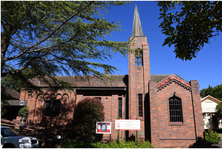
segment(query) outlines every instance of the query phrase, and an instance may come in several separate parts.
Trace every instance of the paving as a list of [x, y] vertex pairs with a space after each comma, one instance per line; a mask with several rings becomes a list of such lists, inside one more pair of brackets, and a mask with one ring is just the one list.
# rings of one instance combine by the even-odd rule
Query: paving
[[212, 148], [222, 148], [222, 140], [217, 144], [212, 144]]

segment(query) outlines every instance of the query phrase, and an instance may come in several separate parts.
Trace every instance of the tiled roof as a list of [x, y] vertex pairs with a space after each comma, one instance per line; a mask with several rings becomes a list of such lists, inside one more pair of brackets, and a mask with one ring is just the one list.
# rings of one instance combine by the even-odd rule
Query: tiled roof
[[[74, 87], [127, 87], [128, 83], [128, 75], [109, 75], [110, 79], [103, 79], [103, 80], [95, 76], [87, 76], [89, 77], [83, 76], [58, 76], [55, 78], [57, 78], [63, 81], [71, 83], [73, 86]], [[43, 82], [41, 82], [41, 87], [48, 86], [48, 85]], [[32, 82], [36, 82], [35, 78], [34, 80], [33, 78]]]
[[216, 101], [214, 102], [220, 103], [221, 101], [216, 98], [212, 96], [209, 95], [201, 99], [201, 102], [205, 101], [206, 99], [210, 99]]
[[7, 94], [12, 98], [15, 99], [19, 99], [20, 97], [20, 93], [15, 90], [8, 87], [2, 86], [1, 85], [1, 89], [2, 93], [3, 91]]
[[[75, 87], [127, 87], [128, 85], [128, 75], [109, 75], [109, 76], [111, 79], [102, 80], [99, 78], [95, 76], [87, 76], [89, 77], [83, 76], [57, 76], [57, 78], [63, 81], [68, 82], [74, 85], [72, 86]], [[153, 80], [157, 82], [157, 83], [165, 78], [169, 76], [170, 75], [151, 75], [151, 80]], [[43, 82], [41, 82], [41, 86], [44, 87], [49, 86]], [[33, 79], [32, 82], [36, 82], [36, 79]]]
[[75, 77], [77, 76], [71, 76], [67, 77], [61, 76], [57, 77], [57, 78], [67, 82], [71, 83], [75, 86], [80, 87], [127, 87], [128, 83], [128, 76], [126, 75], [110, 75], [109, 77], [112, 79], [108, 79], [102, 80], [99, 78], [95, 76], [91, 76], [87, 77], [81, 76]]
[[166, 75], [151, 75], [151, 80], [152, 80], [158, 83], [159, 82], [165, 78], [169, 76], [169, 74], [164, 74]]

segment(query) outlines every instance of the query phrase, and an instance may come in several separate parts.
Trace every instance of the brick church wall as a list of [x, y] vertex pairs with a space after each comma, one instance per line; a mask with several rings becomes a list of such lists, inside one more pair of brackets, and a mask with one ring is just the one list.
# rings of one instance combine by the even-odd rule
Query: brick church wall
[[199, 85], [198, 81], [194, 80], [191, 80], [190, 82], [192, 89], [192, 93], [191, 91], [192, 96], [194, 111], [195, 125], [196, 131], [195, 129], [196, 133], [196, 137], [198, 138], [200, 138], [198, 137], [203, 138], [203, 130], [204, 126], [202, 114], [201, 102], [200, 97]]
[[[136, 66], [135, 61], [135, 56], [133, 52], [128, 52], [128, 63], [129, 75], [113, 75], [113, 80], [105, 83], [94, 76], [91, 76], [87, 79], [83, 77], [69, 77], [60, 76], [59, 78], [64, 81], [72, 83], [79, 87], [74, 92], [70, 92], [67, 90], [59, 90], [54, 94], [59, 95], [57, 100], [61, 100], [63, 109], [60, 115], [52, 119], [53, 128], [58, 125], [59, 129], [63, 128], [72, 121], [74, 109], [80, 100], [87, 97], [100, 97], [104, 106], [105, 120], [107, 122], [112, 122], [112, 129], [111, 140], [117, 140], [117, 130], [115, 130], [115, 121], [118, 117], [118, 98], [122, 96], [122, 119], [135, 119], [140, 120], [141, 128], [138, 132], [138, 136], [141, 141], [150, 140], [152, 144], [155, 148], [168, 147], [188, 147], [192, 144], [195, 143], [198, 137], [203, 137], [203, 124], [199, 91], [199, 86], [197, 81], [193, 80], [189, 83], [176, 75], [169, 76], [165, 75], [155, 75], [156, 79], [151, 80], [149, 46], [147, 42], [147, 36], [143, 35], [138, 12], [136, 12], [133, 30], [133, 35], [129, 38], [135, 40], [129, 45], [131, 49], [143, 49], [143, 62], [142, 66]], [[50, 118], [43, 115], [45, 103], [43, 99], [39, 101], [36, 93], [29, 94], [26, 89], [21, 89], [20, 100], [27, 100], [27, 105], [30, 111], [28, 117], [28, 121], [38, 125], [48, 127], [50, 124]], [[169, 99], [175, 95], [182, 100], [183, 123], [174, 123], [170, 122], [169, 113]], [[136, 131], [131, 131], [128, 132], [120, 131], [120, 139], [123, 140], [133, 138], [135, 139]], [[138, 94], [142, 94], [142, 104], [143, 116], [139, 115], [139, 103]], [[47, 84], [42, 84], [43, 91], [51, 93], [47, 88]], [[111, 136], [107, 134], [103, 136], [103, 140], [108, 141]], [[65, 94], [68, 97], [66, 103], [63, 98]], [[176, 85], [175, 81], [179, 81], [180, 83]], [[156, 83], [164, 79], [161, 83]], [[175, 78], [174, 82], [169, 82]], [[122, 90], [113, 90], [116, 88], [117, 88]], [[158, 89], [160, 85], [162, 89]], [[55, 128], [50, 131], [55, 131]]]
[[[174, 147], [184, 147], [186, 148], [195, 143], [197, 138], [196, 136], [203, 137], [203, 127], [201, 114], [200, 103], [199, 104], [200, 99], [198, 95], [199, 87], [195, 81], [192, 87], [192, 91], [190, 91], [173, 82], [163, 89], [162, 89], [157, 92], [156, 83], [154, 82], [150, 82], [150, 95], [151, 129], [151, 141], [154, 146], [158, 148], [167, 147], [173, 148]], [[169, 113], [169, 98], [174, 96], [174, 95], [180, 98], [182, 102], [183, 122], [181, 123], [174, 122], [170, 122]]]
[[[115, 130], [115, 120], [118, 119], [118, 98], [121, 97], [122, 97], [122, 119], [123, 119], [127, 118], [125, 116], [126, 113], [125, 108], [125, 101], [126, 99], [124, 94], [120, 93], [117, 92], [111, 95], [110, 94], [108, 91], [102, 91], [102, 94], [104, 95], [99, 95], [99, 92], [98, 95], [91, 96], [87, 95], [82, 95], [80, 100], [87, 97], [93, 98], [94, 97], [101, 97], [101, 101], [104, 106], [105, 120], [103, 121], [107, 122], [111, 122], [111, 140], [116, 140], [117, 138], [117, 130]], [[104, 142], [108, 141], [110, 139], [110, 135], [108, 134], [103, 134], [103, 138], [102, 138]], [[125, 131], [120, 131], [120, 139], [123, 140], [125, 139]], [[78, 99], [77, 104], [79, 101]]]
[[[52, 118], [52, 122], [51, 126], [55, 128], [50, 131], [56, 133], [56, 130], [57, 124], [59, 129], [66, 127], [66, 125], [72, 121], [74, 109], [75, 105], [77, 105], [79, 101], [80, 101], [85, 98], [90, 97], [88, 98], [100, 97], [102, 102], [104, 106], [105, 120], [103, 121], [108, 122], [112, 122], [112, 128], [111, 140], [116, 140], [117, 136], [117, 130], [115, 130], [115, 121], [118, 117], [118, 98], [122, 96], [122, 119], [125, 119], [126, 117], [125, 105], [126, 101], [126, 93], [121, 91], [117, 91], [111, 95], [109, 91], [97, 91], [97, 93], [84, 95], [82, 92], [79, 95], [77, 90], [77, 96], [74, 92], [70, 92], [66, 90], [59, 90], [54, 94], [58, 95], [57, 94], [62, 96], [64, 95], [68, 95], [68, 98], [66, 102], [62, 101], [65, 99], [56, 99], [61, 101], [61, 107], [62, 109], [59, 116], [55, 117]], [[44, 112], [45, 102], [43, 98], [40, 100], [39, 101], [40, 97], [38, 97], [36, 92], [32, 92], [30, 95], [27, 90], [23, 89], [21, 91], [20, 100], [27, 100], [27, 105], [29, 108], [29, 112], [27, 120], [28, 123], [39, 127], [44, 126], [41, 128], [47, 127], [48, 129], [50, 122], [50, 117], [48, 116], [44, 116]], [[125, 131], [120, 131], [120, 139], [124, 140], [125, 138]], [[104, 134], [102, 139], [105, 141], [110, 139], [110, 135], [106, 134]], [[49, 95], [54, 92], [52, 92], [47, 89], [43, 89], [44, 94], [46, 91]]]

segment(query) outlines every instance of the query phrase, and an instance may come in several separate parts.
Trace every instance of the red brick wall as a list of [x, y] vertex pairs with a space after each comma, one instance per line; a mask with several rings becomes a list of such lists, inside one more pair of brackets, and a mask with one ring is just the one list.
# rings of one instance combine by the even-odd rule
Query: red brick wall
[[193, 104], [194, 110], [193, 108], [194, 112], [194, 115], [195, 123], [194, 123], [196, 127], [194, 128], [196, 128], [195, 133], [196, 131], [196, 135], [197, 139], [199, 137], [203, 138], [203, 134], [204, 126], [202, 114], [201, 102], [200, 97], [199, 85], [198, 81], [194, 80], [191, 80], [190, 82], [192, 89], [191, 95], [192, 95]]
[[[149, 132], [151, 136], [150, 140], [153, 146], [154, 145], [159, 144], [159, 140], [160, 134], [161, 133], [159, 127], [159, 111], [158, 106], [159, 108], [157, 89], [157, 84], [156, 82], [151, 80], [149, 83], [149, 100], [148, 102], [150, 103], [149, 107], [146, 108], [149, 108], [150, 112], [150, 118], [151, 119], [147, 120], [147, 123], [150, 123], [150, 132]], [[147, 125], [149, 124], [145, 124]], [[147, 129], [149, 129], [148, 127]]]
[[[128, 90], [129, 98], [129, 119], [140, 119], [141, 121], [141, 129], [138, 134], [140, 139], [145, 140], [145, 136], [144, 129], [145, 125], [144, 120], [144, 111], [142, 117], [139, 117], [138, 108], [138, 94], [142, 94], [143, 96], [143, 112], [144, 110], [144, 102], [145, 96], [148, 91], [148, 83], [151, 77], [150, 72], [150, 67], [149, 50], [149, 46], [147, 42], [147, 38], [146, 36], [142, 36], [140, 37], [130, 37], [130, 40], [134, 38], [133, 44], [130, 45], [130, 49], [143, 49], [143, 66], [136, 66], [135, 63], [135, 56], [133, 52], [129, 52], [128, 58], [129, 72], [129, 86]], [[136, 131], [129, 131], [129, 135], [136, 135]]]
[[[188, 147], [196, 142], [197, 136], [203, 137], [203, 127], [201, 123], [203, 123], [201, 116], [201, 106], [200, 102], [199, 93], [197, 90], [199, 90], [199, 86], [197, 86], [196, 82], [190, 86], [195, 86], [196, 88], [192, 87], [192, 92], [173, 82], [158, 92], [157, 93], [156, 83], [152, 81], [150, 83], [150, 99], [151, 121], [151, 142], [154, 146], [159, 148], [164, 147]], [[182, 103], [183, 121], [182, 123], [174, 123], [170, 122], [169, 113], [169, 101], [168, 103], [169, 98], [174, 96], [174, 94], [181, 99]]]
[[[111, 95], [109, 91], [97, 91], [97, 95], [85, 95], [81, 93], [76, 95], [75, 92], [77, 91], [71, 92], [67, 90], [59, 90], [56, 92], [56, 96], [58, 93], [57, 100], [61, 101], [62, 105], [62, 109], [59, 117], [53, 117], [51, 126], [53, 127], [57, 125], [61, 125], [61, 127], [64, 127], [68, 122], [70, 120], [73, 118], [74, 107], [78, 104], [78, 102], [84, 98], [89, 97], [91, 98], [96, 97], [101, 97], [101, 102], [103, 103], [104, 107], [105, 119], [104, 121], [108, 122], [112, 122], [112, 133], [111, 138], [112, 140], [116, 140], [117, 136], [117, 130], [115, 130], [115, 121], [118, 117], [118, 97], [122, 97], [122, 119], [126, 119], [125, 115], [126, 113], [125, 109], [126, 93], [116, 91], [118, 92], [112, 94]], [[28, 96], [28, 94], [27, 90], [23, 89], [24, 90], [21, 90], [20, 100], [27, 100], [27, 105], [29, 108], [28, 122], [30, 123], [34, 123], [36, 125], [49, 127], [50, 121], [50, 117], [43, 114], [45, 105], [44, 98], [40, 101], [38, 100], [39, 98], [35, 92]], [[125, 137], [124, 131], [120, 131], [120, 139], [124, 139]], [[103, 135], [103, 140], [109, 140], [110, 136], [111, 135]], [[54, 92], [52, 92], [46, 89], [42, 92], [46, 93], [46, 91], [49, 95]], [[66, 102], [64, 102], [63, 95], [68, 95], [68, 98]], [[86, 94], [89, 91], [85, 91]]]
[[[139, 132], [139, 138], [144, 141], [145, 137], [146, 130], [151, 136], [150, 142], [156, 147], [188, 147], [195, 142], [197, 137], [203, 137], [203, 126], [201, 114], [201, 107], [199, 95], [199, 87], [197, 81], [191, 81], [192, 91], [188, 90], [177, 84], [173, 82], [164, 88], [158, 91], [157, 88], [157, 83], [154, 81], [150, 81], [149, 86], [149, 99], [148, 97], [149, 106], [145, 105], [143, 110], [149, 111], [150, 115], [149, 121], [145, 119], [145, 114], [140, 118], [138, 116], [138, 101], [137, 97], [131, 100], [132, 105], [130, 105], [131, 109], [136, 111], [129, 111], [133, 118], [129, 119], [140, 119], [141, 121], [141, 130], [137, 132]], [[52, 126], [61, 125], [61, 127], [66, 125], [68, 123], [68, 119], [72, 118], [74, 109], [73, 107], [81, 100], [86, 97], [101, 97], [101, 100], [104, 106], [105, 117], [105, 121], [112, 122], [112, 132], [111, 139], [116, 141], [117, 135], [117, 130], [115, 130], [115, 120], [118, 116], [118, 97], [122, 97], [122, 111], [123, 119], [126, 119], [125, 115], [127, 112], [125, 108], [126, 102], [125, 93], [120, 93], [116, 92], [111, 94], [110, 91], [103, 91], [101, 96], [99, 92], [95, 95], [83, 95], [89, 91], [86, 91], [77, 95], [76, 96], [75, 92], [71, 92], [64, 90], [60, 90], [56, 92], [62, 95], [67, 94], [69, 97], [66, 103], [61, 99], [64, 109], [70, 109], [62, 111], [69, 111], [66, 113], [61, 113], [60, 117], [53, 118], [52, 122]], [[27, 105], [29, 108], [29, 114], [28, 121], [34, 122], [36, 124], [40, 124], [43, 122], [48, 123], [48, 124], [44, 126], [48, 127], [49, 126], [49, 117], [43, 116], [44, 100], [39, 101], [35, 92], [30, 95], [29, 96], [27, 91], [23, 89], [21, 92], [20, 100], [27, 100]], [[168, 99], [174, 95], [174, 91], [177, 97], [181, 98], [182, 102], [183, 118], [183, 123], [181, 124], [170, 123], [169, 118]], [[131, 90], [136, 97], [142, 87], [135, 78], [134, 83], [141, 87], [133, 86], [137, 88]], [[120, 131], [120, 139], [124, 140], [125, 136], [125, 131]], [[103, 135], [103, 139], [109, 140], [109, 135]], [[130, 131], [129, 135], [133, 134], [135, 137], [135, 131]], [[49, 95], [52, 92], [48, 91]], [[43, 91], [47, 93], [47, 90]], [[148, 127], [150, 122], [150, 128]]]
[[[106, 94], [107, 92], [107, 95], [103, 95], [89, 96], [82, 96], [82, 99], [88, 97], [92, 98], [95, 97], [101, 97], [101, 102], [102, 102], [104, 106], [105, 120], [103, 121], [108, 122], [112, 122], [111, 125], [111, 140], [116, 140], [117, 138], [117, 130], [115, 130], [115, 121], [118, 117], [118, 98], [121, 97], [122, 97], [122, 119], [125, 119], [125, 99], [126, 101], [125, 96], [124, 94], [118, 94], [118, 93], [110, 95], [111, 94], [107, 91], [103, 91], [103, 94]], [[108, 141], [110, 139], [110, 135], [108, 134], [104, 134], [103, 137], [104, 142], [106, 140]], [[120, 131], [120, 139], [124, 140], [125, 136], [124, 131]], [[76, 101], [79, 102], [79, 101], [80, 100]]]
[[[36, 133], [38, 133], [38, 129], [46, 128], [51, 128], [53, 133], [56, 133], [56, 128], [59, 128], [60, 130], [65, 128], [65, 126], [69, 123], [73, 116], [74, 106], [75, 108], [76, 103], [75, 91], [73, 92], [71, 92], [67, 90], [59, 90], [55, 93], [56, 97], [56, 100], [60, 100], [62, 105], [61, 108], [62, 108], [59, 116], [55, 117], [54, 116], [51, 123], [51, 127], [49, 124], [50, 124], [50, 117], [48, 116], [44, 116], [44, 111], [45, 103], [43, 97], [44, 96], [36, 96], [39, 95], [35, 92], [30, 93], [32, 94], [28, 94], [28, 91], [24, 89], [21, 90], [20, 100], [27, 100], [27, 105], [29, 108], [29, 112], [27, 120], [27, 124], [28, 123], [31, 125], [35, 126]], [[49, 89], [43, 89], [44, 94], [45, 93], [48, 93], [49, 95], [54, 92], [47, 90]], [[64, 99], [66, 95], [68, 97], [66, 102], [65, 103]], [[61, 97], [63, 96], [64, 98]]]

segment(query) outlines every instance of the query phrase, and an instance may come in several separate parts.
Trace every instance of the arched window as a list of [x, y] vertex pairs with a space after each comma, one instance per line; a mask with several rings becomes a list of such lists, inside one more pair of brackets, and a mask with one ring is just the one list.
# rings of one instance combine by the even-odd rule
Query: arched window
[[169, 101], [169, 110], [170, 118], [170, 122], [183, 122], [182, 108], [182, 104], [181, 99], [175, 96], [174, 96], [170, 98]]
[[135, 52], [135, 65], [138, 66], [143, 66], [143, 51], [139, 49], [139, 50]]

